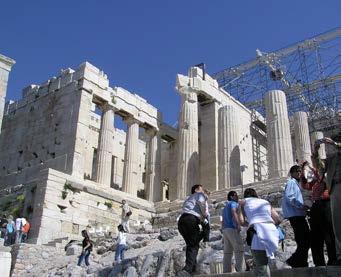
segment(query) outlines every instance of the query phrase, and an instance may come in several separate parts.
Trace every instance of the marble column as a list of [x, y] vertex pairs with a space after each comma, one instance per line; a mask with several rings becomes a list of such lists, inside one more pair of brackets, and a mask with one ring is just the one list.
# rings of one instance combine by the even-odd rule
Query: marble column
[[292, 147], [287, 107], [285, 92], [278, 90], [271, 90], [265, 96], [266, 119], [267, 129], [267, 154], [268, 164], [269, 178], [283, 177], [287, 176], [290, 168], [293, 164]]
[[307, 162], [311, 163], [311, 149], [309, 133], [308, 121], [307, 114], [304, 112], [296, 112], [294, 115], [294, 135], [295, 139], [296, 157], [299, 161], [300, 162], [309, 161]]
[[240, 158], [239, 143], [239, 134], [238, 121], [236, 111], [233, 106], [228, 105], [220, 108], [219, 111], [219, 124], [218, 149], [219, 169], [218, 173], [219, 179], [219, 189], [227, 188], [239, 185], [241, 184]]
[[161, 171], [161, 140], [156, 129], [148, 129], [146, 132], [149, 137], [147, 148], [148, 151], [146, 165], [146, 192], [147, 200], [154, 202], [162, 201]]
[[177, 186], [177, 199], [182, 199], [189, 195], [192, 186], [198, 183], [199, 177], [199, 162], [198, 123], [198, 104], [196, 91], [189, 87], [183, 87], [179, 89], [181, 96], [181, 109], [179, 122], [178, 157]]
[[12, 67], [15, 63], [15, 61], [11, 59], [0, 54], [0, 134], [1, 132], [2, 122], [4, 113], [5, 101], [6, 96], [9, 73], [10, 72]]
[[[317, 131], [311, 133], [311, 143], [312, 149], [314, 149], [314, 145], [317, 139], [322, 139], [324, 136], [323, 132]], [[319, 157], [322, 159], [326, 159], [326, 153], [325, 144], [323, 143], [322, 145], [321, 143], [318, 151], [319, 153]]]
[[114, 123], [114, 112], [113, 107], [106, 103], [102, 108], [102, 112], [101, 127], [99, 137], [99, 143], [97, 153], [97, 162], [96, 181], [109, 187], [111, 186], [111, 178], [112, 154], [113, 147]]
[[139, 122], [135, 119], [131, 117], [126, 120], [128, 126], [128, 130], [126, 135], [125, 156], [125, 161], [123, 175], [123, 183], [122, 190], [134, 196], [137, 196], [137, 184], [138, 178], [137, 180], [138, 172], [138, 151], [139, 129]]

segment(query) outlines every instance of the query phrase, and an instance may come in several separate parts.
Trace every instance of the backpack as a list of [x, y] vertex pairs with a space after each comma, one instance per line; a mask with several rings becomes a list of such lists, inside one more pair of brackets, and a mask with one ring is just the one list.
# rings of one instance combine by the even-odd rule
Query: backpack
[[279, 243], [281, 243], [282, 249], [284, 252], [284, 242], [286, 235], [285, 231], [284, 230], [281, 226], [277, 225], [276, 227], [278, 231], [279, 237]]
[[8, 223], [6, 227], [7, 232], [10, 234], [14, 233], [14, 227], [13, 223]]
[[256, 234], [256, 230], [255, 230], [253, 225], [252, 225], [247, 229], [246, 236], [246, 242], [248, 246], [251, 246], [254, 234]]

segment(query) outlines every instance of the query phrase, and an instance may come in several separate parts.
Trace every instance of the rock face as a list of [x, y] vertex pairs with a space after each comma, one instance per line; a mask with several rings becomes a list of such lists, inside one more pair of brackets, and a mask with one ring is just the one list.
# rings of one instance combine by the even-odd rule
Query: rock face
[[166, 229], [168, 230], [162, 230], [160, 233], [159, 240], [164, 241], [166, 241], [173, 238], [177, 235], [178, 235], [178, 232], [176, 230], [170, 229]]
[[[103, 238], [95, 239], [95, 246], [90, 258], [90, 266], [86, 267], [83, 263], [82, 267], [76, 266], [80, 250], [78, 244], [73, 244], [66, 248], [66, 252], [62, 249], [46, 246], [23, 244], [13, 246], [12, 251], [12, 255], [15, 259], [13, 265], [13, 276], [99, 276], [103, 277], [112, 276], [116, 276], [120, 277], [127, 276], [135, 277], [140, 276], [173, 276], [184, 267], [185, 261], [185, 244], [183, 239], [175, 229], [164, 229], [160, 233], [146, 234], [127, 234], [128, 248], [125, 254], [125, 259], [119, 264], [114, 264], [115, 248], [116, 242], [114, 238]], [[198, 255], [198, 266], [196, 270], [198, 274], [206, 274], [219, 273], [222, 267], [223, 253], [223, 243], [221, 234], [219, 230], [211, 230], [210, 241], [206, 247], [201, 246]], [[276, 254], [276, 261], [271, 264], [272, 268], [283, 268], [287, 267], [285, 261], [295, 249], [296, 245], [293, 239], [293, 233], [288, 221], [285, 221], [281, 224], [286, 231], [287, 239], [286, 238], [283, 252], [280, 246]], [[246, 260], [250, 261], [251, 257], [250, 251], [246, 246], [245, 251]], [[314, 265], [310, 256], [309, 261], [310, 266]]]
[[[79, 241], [71, 241], [65, 248], [60, 248], [38, 245], [20, 244], [12, 247], [12, 272], [14, 277], [19, 276], [98, 276], [102, 277], [113, 276], [155, 276], [160, 277], [173, 276], [185, 266], [185, 242], [176, 227], [176, 217], [169, 217], [171, 227], [163, 227], [159, 231], [147, 232], [143, 229], [134, 234], [127, 234], [128, 249], [125, 253], [125, 259], [119, 264], [113, 265], [116, 247], [116, 237], [90, 237], [94, 242], [94, 248], [90, 258], [90, 267], [85, 267], [84, 263], [81, 268], [76, 265], [80, 251]], [[219, 211], [224, 205], [225, 197], [215, 197], [216, 204], [210, 206], [211, 224], [210, 242], [206, 245], [201, 245], [197, 256], [198, 266], [196, 270], [198, 274], [207, 274], [220, 273], [222, 269], [223, 253], [223, 242], [219, 222]], [[276, 261], [271, 263], [271, 267], [281, 269], [287, 267], [285, 262], [296, 249], [293, 232], [289, 222], [285, 220], [281, 225], [287, 234], [284, 243], [284, 252], [280, 245], [276, 254]], [[264, 193], [258, 189], [262, 198], [267, 199], [277, 209], [280, 205], [282, 193], [280, 190]], [[253, 264], [250, 249], [245, 246], [245, 258], [251, 268]], [[309, 265], [313, 266], [311, 255], [309, 255]], [[245, 237], [246, 227], [241, 233]], [[215, 196], [211, 194], [212, 200]]]

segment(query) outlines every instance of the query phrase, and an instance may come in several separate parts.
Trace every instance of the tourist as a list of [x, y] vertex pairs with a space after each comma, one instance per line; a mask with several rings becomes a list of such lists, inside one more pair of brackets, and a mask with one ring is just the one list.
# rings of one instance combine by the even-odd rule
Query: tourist
[[340, 132], [334, 136], [333, 140], [329, 138], [325, 138], [316, 142], [315, 147], [315, 154], [316, 156], [321, 143], [325, 143], [333, 147], [333, 153], [330, 153], [325, 161], [316, 157], [317, 167], [322, 168], [326, 175], [326, 181], [327, 189], [329, 193], [330, 197], [330, 202], [332, 221], [335, 238], [336, 258], [334, 265], [341, 265], [341, 224], [339, 211], [341, 210], [341, 134]]
[[19, 218], [16, 218], [15, 222], [16, 232], [15, 243], [21, 243], [22, 239], [22, 226], [23, 228], [22, 222], [22, 218], [18, 217]]
[[24, 242], [22, 243], [26, 242], [28, 235], [28, 233], [30, 229], [30, 223], [24, 218], [22, 218], [22, 226], [23, 224], [22, 231], [22, 238], [21, 242]]
[[237, 272], [245, 271], [244, 250], [244, 245], [243, 240], [240, 234], [242, 222], [241, 224], [238, 214], [239, 205], [237, 192], [231, 190], [227, 195], [227, 201], [222, 214], [222, 226], [224, 246], [223, 271], [225, 273], [232, 272], [232, 257], [234, 252], [235, 260], [235, 268]]
[[120, 263], [123, 259], [124, 261], [124, 252], [125, 252], [127, 248], [127, 244], [125, 231], [124, 228], [122, 224], [121, 224], [119, 225], [118, 226], [118, 231], [117, 244], [115, 254], [115, 261], [116, 263]]
[[187, 276], [196, 270], [196, 260], [199, 248], [199, 244], [201, 239], [202, 239], [202, 235], [200, 230], [201, 224], [207, 217], [206, 210], [206, 198], [203, 192], [202, 185], [196, 184], [191, 189], [191, 195], [184, 201], [182, 209], [182, 213], [179, 219], [178, 224], [178, 228], [180, 233], [183, 237], [185, 241], [186, 245], [186, 264], [182, 271], [177, 275], [182, 276]]
[[280, 223], [280, 218], [276, 211], [271, 207], [270, 203], [266, 200], [258, 198], [258, 196], [255, 190], [251, 188], [247, 188], [244, 193], [244, 200], [240, 201], [242, 209], [246, 216], [249, 226], [253, 231], [251, 232], [253, 235], [250, 241], [251, 250], [255, 265], [254, 272], [257, 277], [266, 277], [270, 276], [269, 259], [275, 259], [274, 255], [278, 247], [279, 237], [279, 233], [275, 225]]
[[[301, 177], [301, 186], [304, 188], [312, 191], [311, 198], [312, 204], [309, 215], [309, 222], [311, 233], [311, 247], [313, 259], [315, 266], [325, 266], [324, 247], [324, 243], [326, 244], [328, 259], [328, 265], [332, 265], [336, 260], [335, 238], [333, 230], [330, 206], [330, 197], [324, 181], [323, 173], [321, 174], [316, 167], [311, 166], [308, 162], [304, 162], [302, 166], [303, 173]], [[313, 154], [313, 160], [318, 155], [316, 150]]]
[[92, 243], [86, 230], [82, 230], [82, 232], [81, 233], [84, 238], [82, 242], [82, 251], [77, 264], [80, 267], [84, 258], [85, 261], [86, 266], [89, 266], [89, 257], [93, 247], [93, 243]]
[[12, 216], [9, 216], [6, 224], [5, 235], [4, 240], [5, 238], [4, 244], [5, 242], [5, 246], [7, 246], [11, 245], [15, 243], [15, 234], [16, 236], [15, 229], [15, 224]]
[[308, 251], [310, 247], [310, 232], [308, 224], [306, 220], [306, 212], [308, 208], [304, 203], [299, 183], [302, 171], [300, 166], [296, 165], [291, 167], [289, 172], [291, 176], [286, 185], [285, 190], [283, 195], [282, 204], [283, 216], [288, 219], [293, 229], [295, 239], [297, 246], [296, 251], [292, 255], [286, 262], [286, 263], [292, 267], [307, 267], [308, 265], [307, 258], [308, 260]]
[[125, 231], [125, 232], [130, 233], [130, 228], [129, 223], [130, 217], [132, 213], [130, 208], [126, 200], [122, 200], [122, 212], [121, 219], [122, 219], [121, 223]]

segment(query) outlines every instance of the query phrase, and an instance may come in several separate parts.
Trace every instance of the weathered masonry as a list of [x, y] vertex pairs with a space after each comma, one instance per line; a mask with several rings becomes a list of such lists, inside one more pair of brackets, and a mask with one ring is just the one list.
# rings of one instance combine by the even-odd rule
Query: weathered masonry
[[[295, 158], [304, 159], [310, 155], [309, 130], [306, 123], [307, 117], [304, 113], [295, 114], [295, 154], [293, 150], [285, 94], [281, 91], [269, 91], [265, 98], [266, 108], [266, 119], [256, 112], [247, 108], [218, 86], [217, 82], [198, 67], [190, 68], [188, 76], [177, 75], [176, 86], [181, 98], [178, 128], [174, 128], [163, 122], [161, 112], [139, 96], [120, 87], [111, 87], [105, 73], [86, 61], [75, 70], [67, 69], [40, 85], [31, 85], [23, 90], [22, 99], [8, 102], [4, 105], [0, 141], [0, 204], [5, 213], [22, 214], [32, 222], [31, 242], [44, 243], [60, 237], [78, 237], [82, 229], [88, 228], [92, 231], [115, 232], [121, 214], [120, 201], [125, 198], [133, 209], [132, 221], [134, 226], [149, 221], [158, 212], [153, 203], [185, 199], [194, 183], [201, 183], [210, 190], [215, 191], [266, 180], [285, 177]], [[5, 98], [8, 74], [14, 61], [1, 55], [0, 71], [1, 77], [0, 95]], [[315, 134], [314, 140], [322, 135]]]

